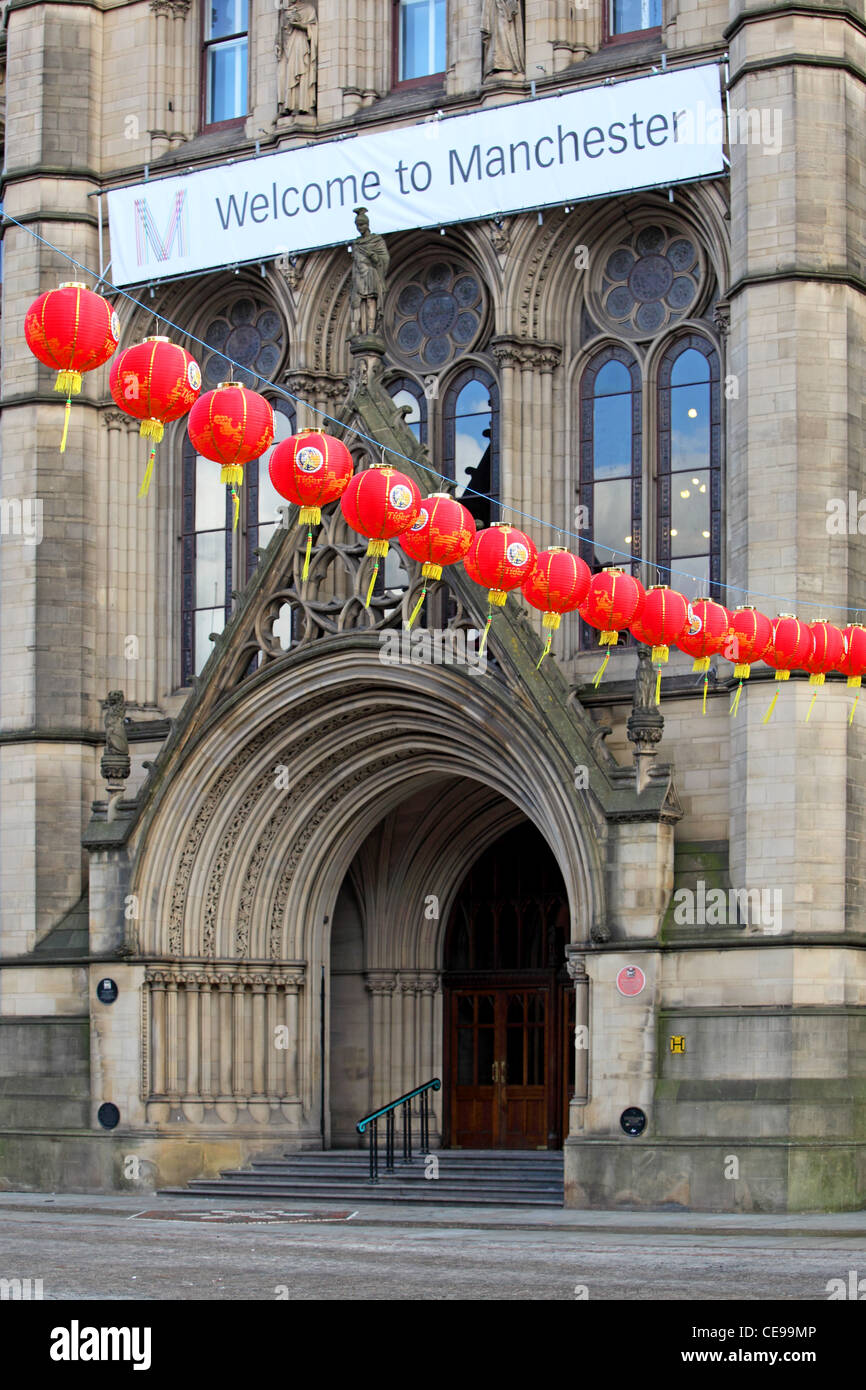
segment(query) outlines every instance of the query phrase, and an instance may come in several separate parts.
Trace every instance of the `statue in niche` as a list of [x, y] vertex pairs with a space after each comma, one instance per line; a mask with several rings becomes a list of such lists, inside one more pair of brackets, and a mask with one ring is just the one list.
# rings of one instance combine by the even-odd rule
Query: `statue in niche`
[[649, 648], [641, 643], [638, 648], [633, 701], [633, 711], [655, 711], [657, 707], [655, 699], [656, 675], [652, 664]]
[[350, 246], [352, 257], [352, 282], [350, 296], [351, 321], [350, 335], [368, 336], [381, 331], [386, 278], [390, 257], [384, 238], [380, 235], [371, 233], [366, 208], [354, 208], [356, 227], [360, 235]]
[[318, 44], [317, 29], [317, 14], [315, 5], [304, 0], [296, 0], [280, 8], [278, 36], [275, 51], [278, 62], [278, 109], [280, 113], [297, 114], [314, 112], [316, 103], [317, 57]]
[[481, 21], [482, 49], [482, 76], [487, 77], [496, 74], [522, 75], [525, 67], [525, 55], [522, 17], [520, 0], [483, 0]]
[[101, 702], [104, 718], [105, 740], [105, 750], [102, 756], [100, 766], [102, 776], [112, 796], [117, 796], [130, 774], [129, 746], [125, 725], [125, 697], [123, 691], [116, 690], [110, 692], [105, 700]]

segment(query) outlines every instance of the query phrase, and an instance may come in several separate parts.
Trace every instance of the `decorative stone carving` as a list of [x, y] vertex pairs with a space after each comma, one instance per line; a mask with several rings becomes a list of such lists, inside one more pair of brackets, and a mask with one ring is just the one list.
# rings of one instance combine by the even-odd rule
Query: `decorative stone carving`
[[350, 297], [351, 322], [350, 333], [355, 337], [367, 338], [381, 334], [385, 289], [385, 279], [390, 261], [390, 257], [384, 238], [371, 232], [366, 209], [358, 206], [355, 210], [355, 224], [359, 234], [350, 247], [352, 258], [352, 281]]
[[496, 74], [523, 75], [525, 66], [525, 54], [522, 13], [520, 0], [483, 0], [481, 18], [482, 54], [482, 74], [485, 78]]
[[278, 112], [288, 114], [311, 113], [315, 111], [318, 49], [318, 27], [316, 7], [305, 0], [297, 0], [280, 8], [278, 36], [274, 51], [278, 61]]
[[107, 699], [101, 702], [101, 707], [104, 713], [104, 725], [106, 738], [105, 749], [100, 765], [101, 773], [110, 795], [115, 796], [121, 792], [130, 774], [130, 763], [128, 742], [125, 726], [125, 699], [123, 691], [116, 690], [109, 692]]
[[306, 257], [298, 254], [287, 254], [276, 258], [275, 267], [293, 294], [296, 291], [303, 277]]
[[596, 920], [592, 925], [590, 932], [590, 938], [593, 943], [598, 944], [604, 944], [610, 941], [611, 937], [610, 929], [606, 924]]
[[579, 955], [571, 955], [567, 957], [566, 965], [569, 976], [573, 981], [585, 979], [587, 974], [586, 967], [585, 956]]
[[731, 307], [729, 302], [724, 300], [718, 300], [713, 307], [712, 311], [713, 321], [715, 326], [721, 337], [727, 337], [730, 330], [730, 319]]
[[514, 219], [510, 217], [496, 217], [489, 225], [490, 238], [494, 251], [503, 262], [511, 245], [511, 232]]
[[636, 789], [639, 794], [647, 784], [650, 766], [656, 755], [658, 744], [662, 738], [664, 719], [655, 702], [656, 674], [652, 665], [649, 649], [641, 643], [638, 647], [632, 712], [627, 720], [627, 737], [635, 746], [634, 754]]
[[492, 340], [491, 347], [498, 365], [522, 368], [530, 365], [541, 373], [552, 372], [559, 365], [562, 355], [562, 348], [555, 343], [541, 342], [533, 339], [502, 336]]

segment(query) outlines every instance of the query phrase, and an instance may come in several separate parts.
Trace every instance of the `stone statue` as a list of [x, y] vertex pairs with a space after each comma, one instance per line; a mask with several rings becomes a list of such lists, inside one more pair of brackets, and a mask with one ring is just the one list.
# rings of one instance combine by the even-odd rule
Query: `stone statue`
[[655, 699], [656, 681], [656, 674], [651, 661], [650, 650], [645, 644], [639, 644], [638, 648], [634, 690], [633, 707], [634, 711], [655, 711], [657, 707]]
[[297, 0], [280, 8], [278, 36], [275, 51], [278, 62], [278, 109], [280, 113], [296, 114], [314, 112], [316, 104], [316, 91], [318, 36], [317, 14], [315, 5], [304, 0]]
[[483, 78], [498, 73], [522, 75], [525, 67], [525, 55], [522, 17], [520, 0], [483, 0], [482, 8], [481, 29], [483, 48], [482, 71]]
[[104, 712], [105, 750], [100, 763], [101, 774], [111, 793], [119, 791], [130, 775], [129, 745], [125, 728], [125, 699], [123, 691], [116, 690], [109, 692], [107, 699], [101, 702], [101, 707]]
[[377, 334], [381, 330], [385, 289], [385, 281], [390, 259], [384, 237], [371, 233], [366, 208], [360, 207], [354, 209], [356, 226], [360, 235], [350, 246], [353, 260], [350, 300], [351, 319], [350, 330], [351, 335], [367, 336]]

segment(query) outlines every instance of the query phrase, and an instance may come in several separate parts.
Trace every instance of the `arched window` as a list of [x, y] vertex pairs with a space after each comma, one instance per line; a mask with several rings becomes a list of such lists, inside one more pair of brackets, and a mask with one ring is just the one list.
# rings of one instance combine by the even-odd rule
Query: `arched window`
[[477, 365], [463, 369], [453, 378], [446, 393], [443, 408], [443, 472], [456, 482], [456, 496], [479, 523], [490, 524], [498, 519], [499, 475], [499, 389], [491, 374]]
[[661, 359], [658, 376], [659, 441], [657, 501], [657, 558], [659, 565], [681, 571], [670, 580], [675, 586], [684, 584], [683, 573], [696, 578], [698, 592], [710, 591], [716, 596], [721, 577], [721, 414], [719, 357], [712, 345], [700, 335], [692, 334], [674, 341]]
[[409, 408], [404, 418], [420, 443], [425, 444], [427, 440], [427, 402], [423, 391], [419, 385], [412, 377], [402, 376], [391, 381], [387, 388], [390, 395], [398, 407], [405, 406]]
[[[223, 631], [231, 612], [231, 592], [249, 578], [259, 562], [254, 550], [267, 545], [281, 520], [276, 509], [284, 501], [274, 492], [267, 469], [271, 450], [245, 468], [241, 496], [241, 523], [236, 531], [232, 530], [233, 514], [229, 490], [219, 482], [220, 465], [196, 455], [186, 432], [183, 443], [181, 566], [182, 575], [181, 684], [187, 685], [192, 675], [200, 673], [212, 650], [210, 633]], [[293, 433], [295, 426], [294, 409], [280, 398], [272, 401], [275, 419], [275, 443]], [[280, 636], [280, 625], [275, 623], [274, 630]]]
[[634, 356], [624, 348], [610, 345], [595, 357], [585, 369], [581, 382], [580, 501], [584, 509], [585, 531], [594, 544], [580, 549], [583, 557], [595, 571], [606, 566], [627, 564], [623, 553], [641, 555], [642, 453], [641, 388], [640, 371]]

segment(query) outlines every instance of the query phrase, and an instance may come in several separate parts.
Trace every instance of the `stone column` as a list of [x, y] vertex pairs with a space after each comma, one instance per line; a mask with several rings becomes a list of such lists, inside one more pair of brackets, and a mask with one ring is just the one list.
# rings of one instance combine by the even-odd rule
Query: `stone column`
[[266, 1010], [265, 977], [258, 974], [252, 977], [253, 990], [252, 999], [252, 1095], [250, 1101], [250, 1112], [254, 1120], [260, 1123], [266, 1123], [268, 1118], [268, 1105], [265, 1090], [265, 1076], [268, 1041], [266, 1034]]
[[285, 1013], [288, 1037], [288, 1048], [285, 1055], [285, 1102], [291, 1102], [289, 1109], [284, 1102], [283, 1113], [287, 1118], [296, 1117], [298, 1103], [300, 1096], [300, 1080], [299, 1057], [300, 1042], [299, 1027], [299, 992], [303, 976], [296, 974], [285, 977]]
[[165, 1027], [166, 1041], [166, 1091], [172, 1103], [179, 1101], [178, 1074], [179, 1047], [178, 1008], [178, 978], [173, 972], [169, 972], [166, 981]]
[[583, 1109], [589, 1098], [589, 979], [587, 974], [585, 955], [570, 955], [567, 962], [568, 973], [574, 984], [575, 996], [575, 1080], [573, 1096], [569, 1097], [569, 1132], [574, 1133], [583, 1128]]
[[382, 973], [369, 978], [366, 987], [371, 997], [372, 1019], [370, 1070], [372, 1079], [372, 1108], [379, 1108], [395, 1097], [389, 1094], [390, 1083], [391, 1033], [391, 998], [396, 986], [396, 975]]
[[226, 1123], [233, 1123], [237, 1113], [232, 1091], [232, 983], [228, 974], [223, 973], [219, 974], [219, 1091], [216, 1107], [219, 1118]]
[[185, 1099], [183, 1108], [186, 1118], [192, 1122], [200, 1122], [203, 1116], [203, 1107], [200, 1096], [200, 1063], [201, 1059], [200, 1044], [200, 977], [191, 971], [187, 974], [185, 991], [186, 1067]]
[[247, 1099], [247, 1090], [245, 1076], [245, 1021], [246, 1009], [245, 986], [248, 978], [236, 976], [232, 983], [232, 1070], [233, 1094], [238, 1105], [244, 1105]]

